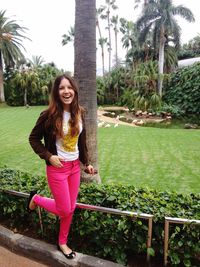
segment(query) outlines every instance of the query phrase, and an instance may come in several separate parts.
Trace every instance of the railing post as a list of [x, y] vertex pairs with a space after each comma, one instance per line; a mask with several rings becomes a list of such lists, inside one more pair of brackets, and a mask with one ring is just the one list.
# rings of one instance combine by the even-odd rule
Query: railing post
[[169, 231], [169, 221], [165, 219], [165, 223], [164, 234], [164, 266], [168, 265], [167, 264], [168, 250]]
[[150, 257], [150, 255], [148, 253], [148, 248], [150, 248], [151, 247], [152, 235], [153, 219], [153, 217], [152, 217], [148, 219], [148, 232], [147, 247], [147, 260], [149, 263]]
[[43, 231], [43, 225], [41, 213], [41, 209], [38, 205], [37, 209], [38, 207], [38, 213], [40, 226], [42, 234], [42, 236], [44, 232]]
[[183, 225], [187, 223], [192, 223], [198, 225], [200, 225], [200, 220], [192, 219], [179, 218], [171, 217], [165, 217], [165, 221], [164, 238], [164, 266], [166, 266], [168, 261], [167, 258], [168, 258], [168, 254], [169, 238], [169, 225], [170, 223], [177, 224], [183, 224]]

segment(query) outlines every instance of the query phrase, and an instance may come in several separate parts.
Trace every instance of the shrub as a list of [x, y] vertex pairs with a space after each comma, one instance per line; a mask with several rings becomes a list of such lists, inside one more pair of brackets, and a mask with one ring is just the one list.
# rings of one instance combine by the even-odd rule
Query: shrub
[[[200, 218], [200, 194], [193, 194], [185, 195], [172, 192], [160, 192], [153, 190], [131, 186], [103, 184], [104, 185], [90, 184], [82, 184], [80, 190], [78, 202], [95, 205], [124, 210], [148, 213], [154, 215], [153, 233], [152, 248], [149, 252], [163, 257], [163, 240], [164, 216], [181, 217], [195, 219]], [[129, 255], [137, 254], [146, 255], [146, 249], [147, 231], [148, 229], [147, 222], [138, 218], [134, 219], [130, 217], [123, 217], [86, 210], [76, 209], [69, 240], [76, 250], [125, 264]], [[200, 234], [199, 227], [192, 224], [185, 226], [171, 226], [170, 231], [170, 243], [169, 258], [173, 266], [198, 266], [197, 260], [200, 253]], [[34, 177], [29, 174], [10, 169], [0, 169], [1, 189], [9, 189], [27, 192], [34, 188], [41, 194], [49, 195], [49, 193], [44, 177]], [[32, 213], [30, 217], [25, 216], [26, 200], [18, 198], [1, 192], [0, 199], [0, 213], [6, 218], [11, 218], [12, 225], [22, 225], [25, 227], [29, 224], [33, 225], [38, 234], [41, 234], [37, 227], [39, 220], [36, 213]], [[55, 216], [46, 213], [43, 217], [44, 232], [42, 237], [51, 242], [56, 242], [56, 238], [58, 229], [58, 222]]]
[[183, 117], [184, 113], [184, 111], [179, 107], [181, 106], [175, 105], [170, 105], [163, 103], [162, 110], [163, 111], [169, 113], [171, 113], [172, 117], [175, 118], [179, 118]]
[[182, 111], [184, 116], [187, 116], [191, 114], [194, 114], [199, 116], [200, 112], [200, 63], [197, 63], [190, 66], [178, 69], [177, 70], [176, 72], [171, 74], [171, 78], [169, 82], [167, 84], [165, 90], [165, 94], [163, 98], [163, 99], [167, 104], [175, 107]]

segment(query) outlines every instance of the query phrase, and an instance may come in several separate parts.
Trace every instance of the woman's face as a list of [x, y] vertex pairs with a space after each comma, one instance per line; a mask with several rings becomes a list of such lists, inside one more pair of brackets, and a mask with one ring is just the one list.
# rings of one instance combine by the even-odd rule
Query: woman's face
[[64, 78], [63, 78], [60, 83], [59, 88], [59, 96], [61, 101], [63, 105], [63, 109], [66, 111], [70, 111], [70, 105], [72, 102], [74, 98], [75, 94], [74, 90], [71, 85], [68, 79]]

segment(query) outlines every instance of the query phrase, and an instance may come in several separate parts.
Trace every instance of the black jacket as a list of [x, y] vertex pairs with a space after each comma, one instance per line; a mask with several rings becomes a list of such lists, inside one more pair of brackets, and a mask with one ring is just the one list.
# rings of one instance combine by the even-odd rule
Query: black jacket
[[[53, 128], [49, 128], [45, 127], [46, 122], [48, 118], [48, 114], [47, 111], [43, 111], [40, 115], [35, 125], [30, 134], [29, 138], [29, 142], [35, 153], [39, 155], [40, 157], [41, 158], [45, 160], [47, 165], [50, 165], [49, 158], [53, 155], [57, 155], [56, 142], [56, 137], [53, 133]], [[80, 161], [84, 164], [88, 164], [88, 153], [86, 143], [86, 135], [84, 118], [82, 116], [82, 120], [83, 128], [78, 140], [79, 157]], [[44, 138], [44, 144], [42, 141]]]

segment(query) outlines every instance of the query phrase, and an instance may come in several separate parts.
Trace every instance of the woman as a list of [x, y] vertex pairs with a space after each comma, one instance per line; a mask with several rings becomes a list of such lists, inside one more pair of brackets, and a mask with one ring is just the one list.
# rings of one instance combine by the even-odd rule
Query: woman
[[[58, 241], [58, 248], [68, 259], [72, 259], [77, 255], [67, 245], [67, 240], [74, 211], [80, 183], [80, 164], [79, 159], [85, 166], [85, 171], [92, 175], [95, 173], [93, 166], [88, 163], [88, 157], [86, 143], [86, 136], [84, 120], [84, 109], [78, 104], [78, 89], [76, 83], [70, 76], [63, 74], [56, 78], [52, 89], [50, 103], [48, 109], [42, 112], [39, 117], [34, 128], [33, 128], [29, 137], [29, 141], [35, 153], [37, 154], [46, 161], [46, 170], [49, 187], [53, 196], [53, 199], [40, 196], [35, 192], [31, 192], [30, 195], [27, 208], [29, 212], [34, 210], [37, 205], [60, 217], [60, 227]], [[44, 137], [44, 145], [42, 140]]]

